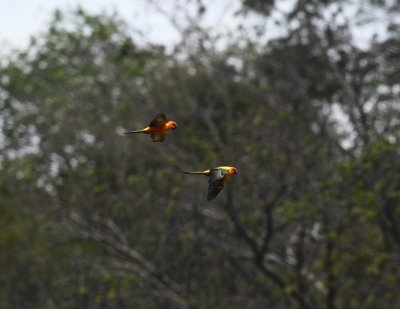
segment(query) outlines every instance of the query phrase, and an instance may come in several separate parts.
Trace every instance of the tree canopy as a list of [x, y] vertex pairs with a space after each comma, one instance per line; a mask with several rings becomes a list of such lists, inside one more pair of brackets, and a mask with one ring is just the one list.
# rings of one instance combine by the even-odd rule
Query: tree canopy
[[[114, 14], [91, 15], [80, 9], [70, 12], [56, 11], [46, 32], [32, 37], [29, 47], [12, 52], [0, 62], [0, 206], [1, 210], [0, 259], [0, 308], [384, 308], [392, 308], [400, 303], [400, 178], [399, 101], [400, 89], [399, 6], [396, 1], [370, 1], [361, 8], [383, 12], [387, 26], [386, 37], [373, 39], [361, 48], [353, 34], [352, 21], [345, 19], [349, 1], [297, 0], [290, 11], [281, 13], [276, 1], [243, 0], [241, 15], [257, 14], [262, 21], [269, 21], [278, 11], [285, 33], [264, 42], [261, 37], [267, 29], [257, 28], [219, 44], [219, 38], [198, 23], [204, 13], [213, 8], [198, 1], [197, 15], [182, 31], [182, 41], [171, 49], [155, 44], [141, 44], [133, 38], [127, 24]], [[213, 202], [206, 202], [207, 183], [204, 177], [186, 177], [181, 170], [202, 170], [219, 165], [234, 165], [239, 170]], [[179, 124], [164, 143], [153, 143], [143, 136], [125, 136], [123, 132], [144, 127], [160, 111]], [[362, 21], [366, 12], [356, 14]]]

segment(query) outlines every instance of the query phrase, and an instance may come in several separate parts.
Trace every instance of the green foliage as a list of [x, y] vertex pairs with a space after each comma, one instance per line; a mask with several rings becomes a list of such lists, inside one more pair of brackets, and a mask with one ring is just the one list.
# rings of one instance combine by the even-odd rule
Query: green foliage
[[[0, 68], [0, 103], [2, 130], [0, 190], [1, 223], [0, 248], [1, 285], [0, 308], [50, 307], [81, 308], [174, 308], [178, 307], [217, 308], [390, 308], [399, 303], [399, 270], [397, 258], [400, 246], [399, 216], [400, 180], [396, 78], [400, 70], [387, 46], [391, 41], [373, 44], [366, 52], [353, 47], [347, 27], [323, 22], [319, 15], [331, 2], [305, 1], [287, 16], [287, 23], [297, 20], [299, 28], [289, 28], [287, 36], [273, 40], [266, 46], [250, 40], [218, 49], [206, 46], [214, 39], [200, 28], [184, 34], [183, 43], [170, 54], [162, 46], [140, 45], [130, 37], [128, 27], [115, 16], [92, 16], [79, 9], [71, 14], [57, 11], [47, 33], [33, 38], [29, 47], [9, 56]], [[238, 170], [215, 201], [206, 202], [207, 180], [204, 176], [181, 175], [180, 170], [203, 169], [219, 165], [235, 165]], [[125, 136], [122, 132], [143, 127], [160, 111], [178, 122], [178, 129], [170, 134], [164, 143], [152, 143], [146, 135]], [[274, 2], [244, 1], [245, 7], [269, 14], [275, 9]], [[332, 110], [335, 105], [349, 118], [345, 125], [352, 133], [351, 138], [343, 133]], [[373, 94], [387, 88], [383, 96]]]

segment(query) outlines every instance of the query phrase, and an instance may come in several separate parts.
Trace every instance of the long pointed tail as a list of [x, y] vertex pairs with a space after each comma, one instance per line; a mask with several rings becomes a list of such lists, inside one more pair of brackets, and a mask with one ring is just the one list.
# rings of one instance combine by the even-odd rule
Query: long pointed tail
[[126, 134], [141, 133], [146, 133], [146, 130], [144, 129], [140, 130], [130, 131], [123, 133]]
[[187, 174], [201, 174], [208, 175], [210, 174], [210, 170], [205, 170], [207, 171], [182, 171], [182, 173]]

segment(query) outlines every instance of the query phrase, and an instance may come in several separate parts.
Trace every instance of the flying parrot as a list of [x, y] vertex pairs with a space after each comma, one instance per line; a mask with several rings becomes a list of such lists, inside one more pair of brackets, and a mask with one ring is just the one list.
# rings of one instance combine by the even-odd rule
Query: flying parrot
[[215, 198], [223, 188], [229, 176], [237, 174], [237, 170], [235, 167], [227, 166], [221, 166], [217, 167], [205, 170], [206, 171], [190, 172], [185, 171], [182, 173], [189, 174], [201, 174], [205, 175], [209, 177], [208, 182], [209, 186], [208, 187], [208, 191], [207, 200], [209, 201]]
[[165, 139], [168, 132], [177, 128], [177, 126], [176, 122], [172, 121], [168, 121], [166, 118], [165, 113], [160, 113], [150, 122], [149, 126], [141, 130], [131, 131], [125, 132], [125, 134], [140, 133], [150, 134], [151, 139], [155, 142], [163, 142]]

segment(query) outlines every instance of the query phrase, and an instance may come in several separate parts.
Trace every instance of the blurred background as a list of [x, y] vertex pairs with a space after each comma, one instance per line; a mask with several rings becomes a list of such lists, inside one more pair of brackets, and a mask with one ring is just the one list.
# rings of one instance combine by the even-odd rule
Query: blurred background
[[[394, 308], [400, 306], [400, 100], [400, 2], [395, 0], [334, 1], [294, 0], [202, 0], [38, 1], [0, 1], [0, 253], [0, 308]], [[201, 170], [220, 165], [233, 165], [239, 170], [216, 199], [207, 203], [207, 178], [180, 174], [182, 170]], [[125, 136], [123, 131], [144, 128], [160, 111], [179, 124], [163, 143], [154, 143], [145, 135]]]

